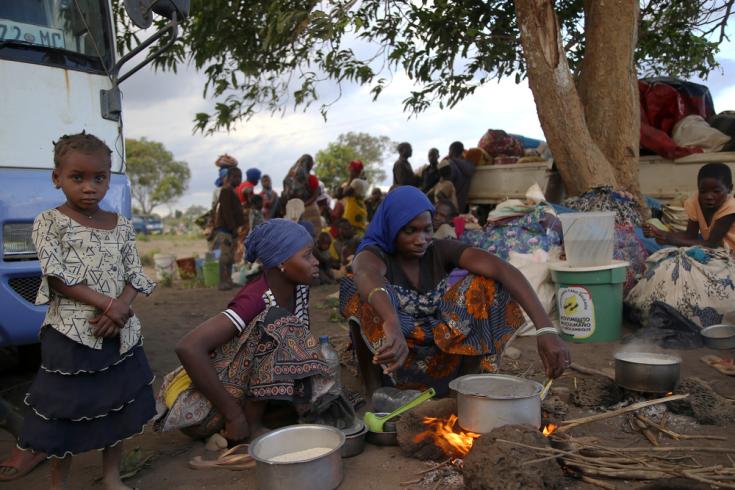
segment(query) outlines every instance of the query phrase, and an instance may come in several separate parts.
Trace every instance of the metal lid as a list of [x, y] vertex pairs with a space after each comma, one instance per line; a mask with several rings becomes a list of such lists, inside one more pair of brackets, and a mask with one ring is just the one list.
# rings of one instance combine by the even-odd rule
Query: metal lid
[[637, 352], [617, 352], [614, 357], [616, 360], [634, 364], [649, 365], [667, 365], [680, 364], [682, 361], [680, 357], [675, 355], [657, 353]]
[[539, 395], [544, 388], [541, 384], [532, 380], [506, 375], [482, 374], [468, 375], [457, 378], [449, 383], [449, 387], [461, 394], [491, 399], [518, 399], [534, 397]]
[[365, 431], [366, 429], [365, 425], [362, 420], [356, 417], [354, 424], [350, 427], [345, 428], [341, 429], [345, 436], [347, 437], [358, 434]]

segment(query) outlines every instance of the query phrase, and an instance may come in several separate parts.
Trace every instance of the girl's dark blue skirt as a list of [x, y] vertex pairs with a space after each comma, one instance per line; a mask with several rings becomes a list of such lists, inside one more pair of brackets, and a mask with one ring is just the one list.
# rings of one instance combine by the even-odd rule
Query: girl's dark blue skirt
[[62, 457], [95, 449], [103, 449], [142, 432], [145, 424], [155, 415], [155, 403], [151, 386], [154, 378], [141, 344], [120, 355], [118, 338], [105, 339], [101, 350], [92, 349], [76, 342], [49, 327], [44, 327], [41, 334], [42, 365], [24, 400], [27, 406], [26, 416], [18, 443], [20, 448], [47, 453], [49, 457]]

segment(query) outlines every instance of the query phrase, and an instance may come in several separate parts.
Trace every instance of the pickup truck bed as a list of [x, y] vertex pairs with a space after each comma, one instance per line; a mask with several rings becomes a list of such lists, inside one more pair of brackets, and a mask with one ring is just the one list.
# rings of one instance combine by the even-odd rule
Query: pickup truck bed
[[[471, 182], [469, 193], [469, 204], [496, 204], [510, 198], [523, 199], [527, 189], [537, 182], [550, 202], [558, 203], [565, 198], [564, 186], [558, 173], [553, 166], [553, 160], [544, 162], [506, 165], [478, 166]], [[727, 163], [735, 174], [735, 152], [719, 152], [694, 154], [677, 160], [669, 160], [659, 156], [641, 156], [640, 161], [640, 183], [643, 194], [665, 202], [671, 201], [678, 195], [696, 193], [696, 179], [699, 169], [704, 163], [719, 162]]]

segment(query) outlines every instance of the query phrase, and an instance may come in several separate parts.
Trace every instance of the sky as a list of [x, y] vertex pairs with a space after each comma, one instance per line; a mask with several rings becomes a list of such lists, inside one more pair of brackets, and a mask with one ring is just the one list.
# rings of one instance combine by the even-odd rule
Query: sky
[[[181, 66], [177, 73], [155, 71], [150, 67], [145, 68], [122, 84], [124, 133], [127, 138], [145, 138], [163, 143], [176, 159], [187, 162], [191, 171], [191, 179], [187, 192], [171, 206], [183, 210], [192, 205], [210, 206], [216, 171], [214, 162], [219, 154], [228, 153], [238, 159], [240, 168], [257, 167], [271, 176], [277, 190], [291, 165], [304, 153], [315, 154], [343, 133], [351, 131], [388, 136], [395, 141], [409, 141], [413, 147], [413, 168], [425, 164], [428, 150], [435, 146], [444, 154], [452, 141], [461, 140], [468, 147], [476, 144], [487, 129], [498, 129], [544, 140], [532, 95], [526, 81], [517, 85], [510, 79], [489, 82], [451, 109], [432, 108], [413, 117], [403, 111], [403, 100], [414, 86], [404, 74], [396, 73], [377, 101], [373, 101], [368, 87], [346, 86], [341, 98], [330, 108], [326, 122], [319, 112], [319, 102], [306, 111], [299, 109], [281, 114], [262, 113], [236, 125], [230, 132], [221, 132], [208, 136], [193, 132], [195, 113], [208, 110], [212, 102], [202, 99], [205, 76], [188, 66]], [[716, 111], [735, 110], [735, 43], [725, 41], [717, 58], [722, 67], [702, 82], [711, 89]], [[390, 179], [392, 163], [397, 155], [392, 155], [382, 164]], [[168, 208], [161, 205], [156, 211], [165, 215]]]

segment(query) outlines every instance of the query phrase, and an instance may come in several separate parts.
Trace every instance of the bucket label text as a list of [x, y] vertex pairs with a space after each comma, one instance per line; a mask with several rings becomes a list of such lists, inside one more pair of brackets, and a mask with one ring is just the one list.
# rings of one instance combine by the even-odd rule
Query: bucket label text
[[591, 295], [588, 289], [580, 286], [571, 286], [573, 287], [560, 288], [558, 294], [558, 307], [560, 314], [560, 326], [563, 333], [578, 339], [583, 339], [591, 337], [594, 333], [596, 328], [594, 306]]

